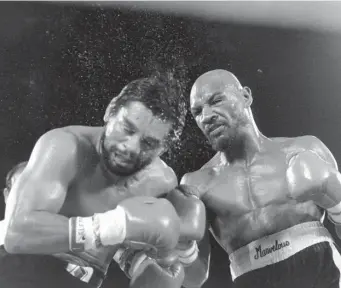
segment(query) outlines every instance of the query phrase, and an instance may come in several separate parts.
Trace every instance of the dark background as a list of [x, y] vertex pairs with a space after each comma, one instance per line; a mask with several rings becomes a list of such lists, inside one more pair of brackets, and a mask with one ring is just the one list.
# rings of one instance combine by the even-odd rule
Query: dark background
[[[269, 137], [284, 136], [290, 137], [309, 134], [319, 137], [331, 150], [339, 163], [341, 159], [341, 134], [338, 127], [341, 122], [340, 78], [341, 64], [341, 34], [336, 30], [325, 31], [306, 28], [283, 28], [217, 20], [211, 18], [207, 20], [190, 17], [132, 9], [127, 6], [118, 8], [102, 7], [95, 5], [82, 6], [70, 4], [66, 6], [56, 3], [13, 3], [0, 2], [0, 133], [2, 137], [0, 145], [1, 157], [0, 176], [3, 180], [7, 172], [14, 164], [27, 159], [35, 142], [40, 135], [53, 128], [72, 124], [91, 125], [102, 125], [102, 115], [110, 99], [118, 93], [128, 81], [148, 75], [155, 70], [170, 70], [180, 77], [185, 96], [189, 94], [191, 83], [201, 74], [211, 69], [227, 69], [235, 73], [243, 85], [249, 86], [253, 90], [255, 119], [262, 132]], [[164, 158], [174, 169], [180, 178], [184, 173], [200, 168], [212, 154], [189, 114], [181, 144]], [[229, 287], [228, 261], [221, 248], [213, 243], [212, 272], [209, 282], [205, 287]], [[109, 278], [110, 287], [122, 287], [122, 283], [127, 283], [119, 271], [112, 271]]]

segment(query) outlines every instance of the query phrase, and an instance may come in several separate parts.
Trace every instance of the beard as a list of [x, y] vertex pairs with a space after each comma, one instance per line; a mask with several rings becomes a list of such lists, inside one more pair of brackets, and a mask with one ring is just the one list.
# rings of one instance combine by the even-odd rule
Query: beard
[[226, 127], [224, 131], [219, 135], [218, 135], [215, 137], [208, 138], [209, 141], [212, 147], [215, 151], [225, 151], [232, 147], [234, 142], [236, 141], [237, 136], [237, 132], [235, 128], [227, 127]]
[[[100, 145], [100, 156], [104, 165], [105, 169], [109, 172], [115, 175], [125, 177], [130, 176], [141, 170], [146, 166], [148, 165], [153, 161], [150, 159], [140, 159], [142, 158], [138, 156], [128, 165], [124, 165], [120, 164], [115, 161], [115, 156], [111, 155], [116, 152], [110, 152], [105, 148], [104, 141], [104, 137], [102, 137]], [[114, 158], [112, 161], [112, 157]]]

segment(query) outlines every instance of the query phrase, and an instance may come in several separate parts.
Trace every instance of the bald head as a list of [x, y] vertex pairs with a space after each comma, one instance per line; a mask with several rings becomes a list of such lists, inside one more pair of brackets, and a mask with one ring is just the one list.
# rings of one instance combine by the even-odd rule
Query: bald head
[[233, 89], [239, 90], [243, 89], [243, 88], [236, 76], [232, 73], [226, 70], [220, 69], [216, 69], [203, 74], [197, 79], [192, 87], [191, 94], [191, 99], [195, 94], [202, 93], [211, 93], [214, 91], [222, 91], [226, 89]]
[[195, 82], [192, 88], [190, 98], [190, 104], [191, 112], [198, 126], [203, 132], [210, 142], [213, 148], [218, 150], [230, 145], [232, 142], [241, 137], [245, 130], [253, 121], [251, 109], [252, 98], [251, 91], [248, 87], [242, 87], [236, 76], [228, 71], [219, 69], [210, 71], [200, 76]]

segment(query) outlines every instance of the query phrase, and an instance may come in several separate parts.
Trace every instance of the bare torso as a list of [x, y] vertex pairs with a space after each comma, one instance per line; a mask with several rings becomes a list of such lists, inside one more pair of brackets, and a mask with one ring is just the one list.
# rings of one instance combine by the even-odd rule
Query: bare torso
[[[91, 127], [81, 127], [73, 126], [69, 128], [70, 130], [79, 137], [81, 146], [79, 150], [78, 160], [79, 164], [79, 172], [77, 177], [69, 187], [67, 195], [63, 206], [59, 213], [67, 217], [78, 216], [84, 217], [91, 216], [96, 213], [101, 213], [115, 208], [123, 200], [135, 196], [161, 196], [162, 191], [156, 191], [150, 187], [149, 178], [156, 173], [173, 176], [173, 171], [163, 163], [161, 159], [157, 159], [143, 170], [129, 177], [122, 178], [114, 183], [106, 178], [100, 164], [100, 160], [94, 144], [95, 139], [97, 139], [103, 128]], [[86, 260], [92, 259], [92, 263], [94, 263], [103, 269], [107, 269], [118, 247], [115, 246], [98, 249], [79, 254], [80, 257]]]
[[269, 142], [265, 149], [254, 157], [250, 163], [231, 165], [212, 165], [189, 175], [189, 183], [198, 187], [203, 196], [202, 199], [212, 215], [211, 223], [211, 229], [216, 239], [229, 254], [255, 240], [290, 227], [297, 224], [309, 221], [320, 221], [323, 212], [311, 201], [305, 202], [298, 202], [290, 195], [286, 176], [289, 160], [294, 154], [308, 149], [309, 143], [304, 137], [293, 139], [275, 139]]

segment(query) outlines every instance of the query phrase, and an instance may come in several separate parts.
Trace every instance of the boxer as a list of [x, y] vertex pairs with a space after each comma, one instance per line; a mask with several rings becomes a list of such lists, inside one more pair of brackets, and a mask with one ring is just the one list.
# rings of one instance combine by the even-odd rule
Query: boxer
[[[70, 126], [52, 130], [42, 135], [35, 145], [27, 165], [20, 177], [13, 186], [7, 202], [5, 214], [5, 234], [4, 245], [7, 253], [34, 255], [39, 264], [40, 277], [18, 277], [18, 273], [6, 274], [0, 275], [0, 287], [12, 287], [100, 287], [113, 256], [124, 246], [145, 251], [149, 260], [132, 274], [131, 287], [158, 287], [161, 282], [166, 287], [180, 287], [184, 277], [182, 266], [177, 262], [172, 261], [174, 249], [178, 243], [182, 222], [170, 200], [156, 198], [166, 194], [178, 185], [174, 171], [158, 157], [165, 151], [174, 135], [178, 135], [182, 128], [185, 111], [175, 92], [158, 78], [151, 77], [132, 81], [125, 86], [119, 95], [111, 101], [104, 116], [105, 127]], [[94, 274], [90, 282], [86, 283], [66, 272], [64, 261], [81, 266], [94, 268]]]
[[237, 78], [230, 72], [223, 70], [214, 70], [204, 74], [196, 80], [191, 90], [190, 99], [191, 112], [197, 124], [217, 152], [215, 156], [199, 170], [185, 175], [180, 183], [195, 187], [199, 192], [199, 197], [205, 204], [209, 214], [210, 231], [229, 256], [231, 272], [235, 287], [277, 287], [333, 288], [339, 287], [340, 273], [335, 263], [335, 259], [340, 257], [334, 246], [334, 242], [328, 231], [321, 223], [324, 210], [335, 224], [336, 232], [341, 236], [341, 178], [335, 159], [329, 150], [317, 137], [305, 136], [293, 138], [269, 138], [264, 136], [256, 126], [251, 109], [252, 97], [250, 88], [242, 86]]

